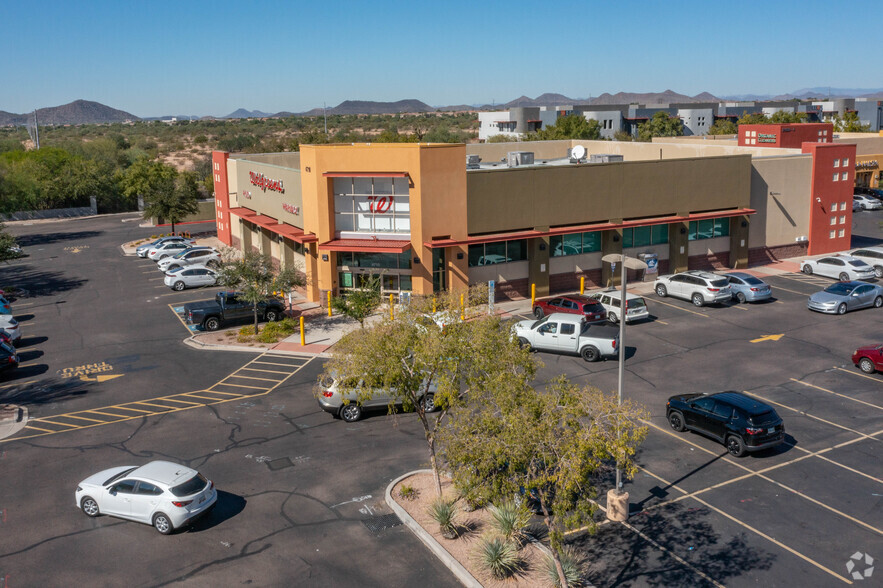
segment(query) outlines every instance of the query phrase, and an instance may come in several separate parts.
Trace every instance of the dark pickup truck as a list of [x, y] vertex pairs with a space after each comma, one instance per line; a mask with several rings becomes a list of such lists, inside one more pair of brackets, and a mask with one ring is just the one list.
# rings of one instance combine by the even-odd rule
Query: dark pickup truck
[[[234, 321], [253, 318], [254, 310], [251, 303], [238, 298], [239, 292], [218, 292], [214, 300], [201, 301], [185, 304], [183, 310], [187, 323], [202, 326], [205, 330], [212, 331], [217, 330], [224, 321]], [[271, 299], [258, 305], [258, 316], [260, 320], [275, 321], [282, 319], [285, 308], [282, 301], [275, 299]]]

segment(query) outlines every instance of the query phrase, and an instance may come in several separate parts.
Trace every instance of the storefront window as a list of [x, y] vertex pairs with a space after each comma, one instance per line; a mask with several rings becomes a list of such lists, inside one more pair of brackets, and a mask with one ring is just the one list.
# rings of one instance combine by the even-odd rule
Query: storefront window
[[353, 288], [353, 274], [349, 272], [339, 272], [339, 277], [338, 282], [340, 288]]
[[334, 179], [335, 230], [339, 232], [343, 231], [370, 234], [377, 233], [410, 234], [409, 178], [363, 177], [343, 177]]
[[688, 240], [699, 240], [725, 236], [729, 235], [729, 218], [721, 218], [719, 219], [712, 219], [689, 222], [689, 229]]
[[480, 245], [469, 245], [468, 263], [469, 267], [472, 267], [517, 261], [522, 261], [527, 259], [527, 244], [526, 240], [515, 240], [511, 241], [488, 243]]
[[412, 276], [408, 275], [399, 275], [399, 284], [400, 290], [405, 291], [412, 291]]
[[600, 251], [601, 247], [601, 236], [600, 232], [587, 232], [585, 233], [577, 233], [550, 237], [551, 256], [555, 257]]
[[338, 266], [372, 268], [403, 269], [411, 269], [411, 257], [410, 252], [400, 253], [370, 253], [348, 252], [340, 252], [338, 255]]
[[665, 244], [669, 242], [668, 235], [668, 225], [653, 225], [651, 228], [651, 243], [654, 245], [661, 244]]

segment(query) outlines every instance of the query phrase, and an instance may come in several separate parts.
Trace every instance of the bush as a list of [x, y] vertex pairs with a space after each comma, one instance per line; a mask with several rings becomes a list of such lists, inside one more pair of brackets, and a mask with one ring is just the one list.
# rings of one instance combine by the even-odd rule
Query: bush
[[458, 535], [458, 530], [456, 522], [458, 511], [455, 501], [448, 501], [443, 497], [439, 497], [430, 504], [427, 510], [430, 516], [439, 526], [442, 536], [448, 539], [455, 539]]
[[406, 484], [402, 484], [399, 490], [399, 496], [403, 499], [411, 501], [417, 498], [419, 493], [413, 486]]
[[299, 328], [299, 324], [292, 318], [289, 317], [281, 321], [269, 323], [264, 326], [257, 338], [257, 340], [263, 343], [273, 343], [277, 342], [281, 339], [294, 334]]
[[[567, 583], [570, 587], [579, 588], [584, 585], [583, 581], [584, 565], [583, 560], [572, 547], [566, 546], [559, 552], [559, 556]], [[543, 559], [543, 570], [547, 577], [551, 585], [557, 588], [561, 586], [560, 581], [554, 559], [549, 555], [545, 555]]]
[[237, 339], [238, 342], [243, 343], [250, 342], [254, 336], [254, 329], [252, 325], [247, 325], [242, 327], [238, 330]]
[[500, 536], [490, 538], [481, 538], [478, 543], [474, 558], [478, 564], [495, 578], [499, 580], [505, 579], [520, 569], [521, 561], [516, 544]]
[[490, 506], [488, 509], [491, 517], [490, 522], [491, 526], [507, 540], [520, 540], [523, 536], [523, 528], [529, 524], [531, 516], [523, 504], [519, 505], [514, 500], [506, 500], [498, 506]]

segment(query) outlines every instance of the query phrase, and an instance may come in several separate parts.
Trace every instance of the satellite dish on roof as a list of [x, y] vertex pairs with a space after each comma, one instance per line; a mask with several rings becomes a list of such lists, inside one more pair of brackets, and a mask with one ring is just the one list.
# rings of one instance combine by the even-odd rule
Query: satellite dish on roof
[[584, 146], [580, 145], [576, 145], [578, 146], [573, 147], [571, 153], [573, 159], [579, 160], [584, 158], [586, 154], [586, 150]]

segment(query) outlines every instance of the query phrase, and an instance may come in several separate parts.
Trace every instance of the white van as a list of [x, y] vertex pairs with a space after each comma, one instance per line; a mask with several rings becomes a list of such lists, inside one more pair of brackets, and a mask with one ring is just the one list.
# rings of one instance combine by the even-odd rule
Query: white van
[[[604, 291], [588, 293], [588, 296], [595, 298], [602, 304], [607, 312], [607, 319], [612, 323], [618, 323], [618, 318], [621, 314], [620, 306], [621, 298], [621, 290], [610, 289]], [[629, 323], [638, 320], [649, 318], [649, 311], [644, 299], [641, 297], [627, 292], [626, 317], [626, 322]]]

